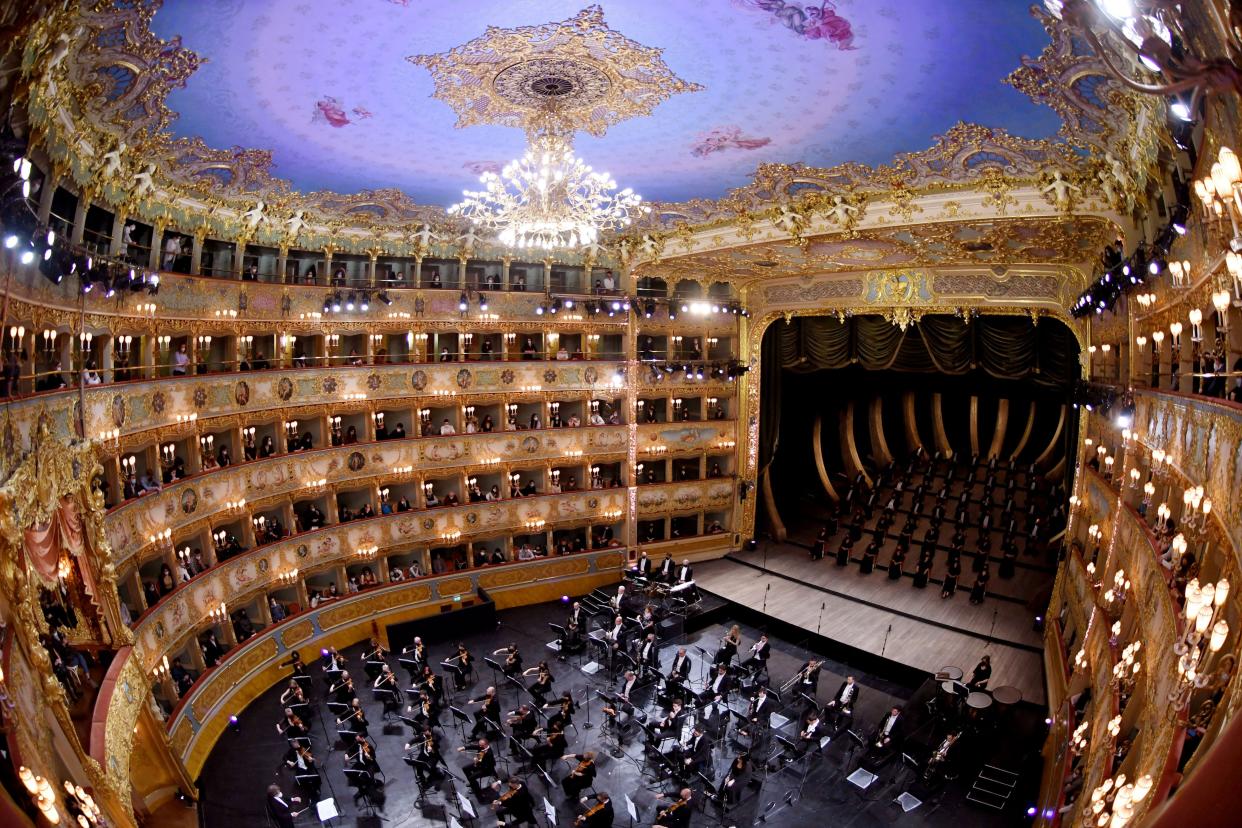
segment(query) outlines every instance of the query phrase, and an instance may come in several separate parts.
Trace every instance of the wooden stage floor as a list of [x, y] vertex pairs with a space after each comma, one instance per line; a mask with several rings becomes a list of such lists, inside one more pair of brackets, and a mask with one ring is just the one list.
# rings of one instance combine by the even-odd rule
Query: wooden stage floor
[[772, 544], [764, 564], [764, 552], [745, 553], [695, 565], [695, 580], [701, 588], [728, 600], [763, 611], [766, 593], [766, 614], [812, 632], [816, 632], [848, 646], [879, 655], [893, 661], [931, 673], [945, 666], [959, 666], [967, 676], [984, 653], [991, 654], [993, 669], [991, 688], [1007, 685], [1020, 689], [1024, 701], [1044, 705], [1045, 697], [1041, 635], [1034, 631], [1031, 612], [1017, 602], [991, 600], [981, 606], [970, 605], [963, 591], [950, 600], [942, 600], [935, 584], [921, 591], [911, 588], [908, 581], [890, 582], [881, 570], [863, 577], [856, 567], [837, 568], [830, 559], [812, 561], [802, 547]]

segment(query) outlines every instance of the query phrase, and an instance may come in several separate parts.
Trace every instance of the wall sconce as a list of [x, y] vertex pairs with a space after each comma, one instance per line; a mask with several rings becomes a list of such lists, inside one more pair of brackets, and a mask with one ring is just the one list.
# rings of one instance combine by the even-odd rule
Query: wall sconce
[[1154, 350], [1157, 354], [1159, 353], [1163, 342], [1165, 338], [1165, 333], [1161, 330], [1152, 331], [1152, 338]]
[[155, 344], [156, 352], [166, 351], [170, 348], [171, 342], [171, 336], [165, 335], [155, 337]]
[[1217, 314], [1217, 325], [1218, 331], [1227, 331], [1229, 322], [1228, 311], [1232, 301], [1232, 297], [1227, 289], [1223, 289], [1212, 293], [1211, 298], [1213, 306]]
[[425, 495], [429, 497], [433, 495], [434, 487], [432, 482], [428, 481], [423, 483], [423, 488]]
[[1182, 324], [1179, 322], [1174, 322], [1170, 324], [1169, 329], [1171, 336], [1171, 341], [1172, 347], [1176, 350], [1180, 348], [1180, 338], [1183, 328]]
[[474, 335], [471, 333], [463, 333], [461, 336], [463, 343], [464, 348], [469, 349], [473, 342]]
[[210, 435], [204, 435], [199, 438], [200, 449], [203, 455], [211, 455], [214, 443], [214, 436]]
[[209, 611], [209, 618], [215, 623], [224, 624], [228, 619], [228, 613], [226, 604], [222, 601], [218, 606]]
[[510, 346], [514, 345], [516, 341], [516, 333], [509, 332], [503, 335], [505, 343]]
[[176, 447], [171, 443], [165, 443], [160, 448], [160, 456], [162, 463], [166, 466], [170, 466], [174, 463]]
[[1144, 351], [1148, 340], [1146, 336], [1140, 335], [1135, 338], [1136, 344], [1140, 352]]
[[87, 332], [79, 333], [79, 349], [85, 353], [90, 353], [92, 346], [93, 334]]
[[132, 475], [136, 473], [136, 456], [130, 455], [121, 459], [122, 472], [127, 476]]
[[389, 500], [390, 489], [387, 487], [382, 487], [377, 490], [381, 503], [385, 503]]
[[168, 658], [166, 654], [158, 665], [153, 669], [152, 674], [154, 682], [159, 683], [169, 677], [170, 673], [170, 668]]
[[1187, 261], [1171, 261], [1168, 266], [1172, 277], [1171, 283], [1173, 288], [1182, 289], [1188, 287], [1192, 276], [1190, 263]]
[[171, 546], [171, 540], [172, 532], [171, 528], [166, 528], [148, 537], [149, 544], [153, 546], [162, 547]]
[[1203, 316], [1202, 311], [1198, 308], [1194, 308], [1189, 311], [1188, 317], [1191, 327], [1191, 342], [1198, 343], [1202, 341], [1202, 322]]
[[[42, 338], [45, 351], [50, 352], [54, 349], [58, 335], [58, 331], [49, 329], [42, 331]], [[129, 336], [119, 336], [116, 340], [122, 352], [128, 350], [129, 341], [133, 338]]]
[[463, 411], [464, 415], [468, 418], [474, 417], [476, 409], [475, 405], [467, 405], [463, 407]]
[[340, 340], [340, 334], [329, 334], [324, 337], [328, 348], [335, 349], [339, 346]]
[[291, 585], [296, 582], [298, 574], [298, 568], [294, 568], [283, 572], [277, 576], [276, 581], [281, 584], [287, 585]]
[[223, 529], [212, 532], [213, 544], [217, 552], [222, 551], [228, 539], [227, 531]]
[[285, 429], [287, 437], [294, 438], [298, 436], [298, 426], [299, 424], [297, 420], [293, 420], [286, 422]]
[[373, 559], [376, 555], [378, 551], [378, 547], [374, 545], [357, 548], [354, 552], [355, 557], [366, 560]]

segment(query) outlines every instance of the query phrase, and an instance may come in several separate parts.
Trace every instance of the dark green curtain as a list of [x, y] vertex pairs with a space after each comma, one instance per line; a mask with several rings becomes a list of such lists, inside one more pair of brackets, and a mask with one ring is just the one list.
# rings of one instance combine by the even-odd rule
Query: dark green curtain
[[[800, 372], [840, 369], [855, 363], [866, 369], [959, 375], [978, 370], [1000, 379], [1026, 379], [1039, 385], [1069, 387], [1078, 374], [1078, 345], [1071, 331], [1059, 321], [1045, 319], [1037, 324], [1025, 316], [982, 316], [969, 320], [949, 315], [928, 315], [904, 331], [879, 316], [864, 315], [840, 320], [834, 317], [797, 317], [789, 323], [777, 322], [769, 330], [764, 351], [763, 377], [772, 378], [774, 368]], [[761, 436], [761, 459], [771, 450], [776, 438], [774, 434], [769, 439]], [[779, 410], [779, 396], [775, 408], [763, 407], [763, 415]], [[769, 389], [780, 384], [765, 382], [765, 397]], [[761, 429], [768, 417], [762, 416]]]

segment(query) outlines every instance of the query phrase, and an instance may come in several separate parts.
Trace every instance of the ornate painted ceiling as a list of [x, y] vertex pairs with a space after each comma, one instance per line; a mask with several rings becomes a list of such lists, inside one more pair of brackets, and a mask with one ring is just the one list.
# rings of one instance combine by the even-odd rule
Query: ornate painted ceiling
[[[668, 201], [719, 197], [748, 181], [759, 164], [776, 161], [826, 167], [845, 162], [883, 164], [899, 153], [921, 150], [959, 121], [979, 123], [1030, 138], [1050, 138], [1061, 119], [1003, 81], [1025, 55], [1037, 55], [1049, 41], [1027, 0], [715, 0], [609, 0], [601, 5], [606, 26], [646, 47], [658, 49], [671, 74], [700, 88], [661, 100], [648, 115], [610, 126], [604, 136], [580, 135], [579, 153], [649, 199]], [[571, 19], [585, 7], [583, 0], [476, 0], [467, 4], [414, 0], [357, 0], [347, 4], [309, 0], [165, 0], [149, 23], [158, 37], [197, 56], [197, 68], [166, 98], [174, 136], [202, 139], [208, 147], [271, 151], [272, 173], [301, 191], [330, 190], [340, 193], [394, 187], [421, 203], [448, 206], [481, 171], [498, 167], [525, 150], [521, 130], [486, 124], [457, 128], [458, 115], [435, 97], [432, 72], [406, 58], [448, 51], [483, 34], [487, 27], [525, 26]]]

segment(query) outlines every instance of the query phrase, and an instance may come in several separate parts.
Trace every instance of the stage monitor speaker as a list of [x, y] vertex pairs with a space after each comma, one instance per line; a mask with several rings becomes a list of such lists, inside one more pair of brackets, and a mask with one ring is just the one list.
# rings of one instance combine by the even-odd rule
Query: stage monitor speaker
[[673, 616], [660, 621], [657, 627], [657, 633], [659, 640], [667, 641], [682, 635], [683, 629], [683, 619], [677, 616]]

